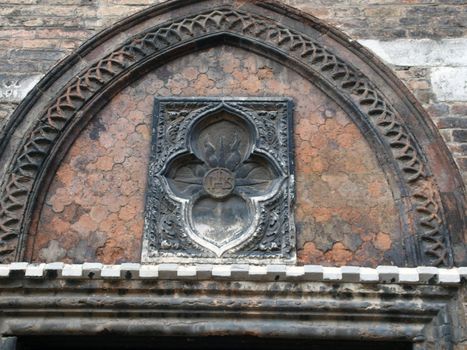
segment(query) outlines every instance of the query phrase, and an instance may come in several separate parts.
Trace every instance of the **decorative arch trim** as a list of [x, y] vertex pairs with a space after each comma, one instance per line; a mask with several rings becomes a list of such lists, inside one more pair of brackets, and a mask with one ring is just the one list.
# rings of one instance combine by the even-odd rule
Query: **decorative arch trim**
[[[453, 264], [449, 227], [446, 223], [446, 217], [455, 218], [463, 231], [465, 227], [462, 217], [465, 209], [461, 186], [455, 186], [456, 204], [454, 208], [445, 205], [430, 163], [430, 158], [423, 150], [430, 137], [429, 132], [416, 131], [419, 141], [398, 110], [362, 71], [324, 45], [321, 38], [316, 39], [289, 25], [295, 19], [291, 16], [282, 24], [264, 16], [269, 11], [281, 12], [284, 6], [266, 3], [267, 10], [251, 3], [246, 9], [238, 9], [231, 5], [209, 6], [207, 10], [166, 21], [131, 37], [109, 53], [84, 68], [80, 74], [63, 84], [61, 91], [52, 98], [50, 103], [28, 130], [10, 160], [1, 189], [0, 206], [0, 259], [4, 262], [22, 259], [28, 229], [35, 205], [51, 174], [70, 145], [91, 117], [89, 111], [119, 91], [130, 82], [161, 63], [201, 47], [225, 42], [244, 47], [253, 44], [252, 50], [296, 64], [308, 79], [317, 79], [319, 86], [352, 111], [360, 127], [375, 137], [370, 143], [377, 146], [377, 158], [391, 169], [392, 180], [399, 188], [398, 199], [403, 219], [407, 265], [422, 265], [449, 266]], [[19, 110], [23, 120], [33, 108], [26, 100]], [[166, 9], [178, 7], [181, 1], [166, 3]], [[442, 146], [433, 145], [439, 154], [448, 154]], [[459, 179], [456, 169], [451, 167], [448, 172]]]

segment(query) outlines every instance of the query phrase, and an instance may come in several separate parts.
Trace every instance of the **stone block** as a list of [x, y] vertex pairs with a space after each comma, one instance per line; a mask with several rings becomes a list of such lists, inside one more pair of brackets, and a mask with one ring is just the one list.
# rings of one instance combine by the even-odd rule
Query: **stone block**
[[399, 268], [399, 282], [402, 283], [415, 283], [419, 282], [419, 275], [416, 268]]
[[248, 279], [249, 273], [249, 265], [245, 264], [233, 264], [231, 267], [231, 275], [232, 279], [237, 280], [243, 280]]
[[0, 74], [0, 102], [18, 102], [22, 100], [27, 94], [38, 82], [43, 75], [22, 75]]
[[343, 266], [342, 268], [341, 266], [342, 281], [345, 282], [359, 282], [360, 280], [360, 268], [355, 266]]
[[9, 277], [10, 271], [9, 264], [0, 264], [0, 278], [5, 278]]
[[431, 79], [434, 93], [439, 101], [467, 101], [467, 67], [441, 67], [432, 69]]
[[40, 263], [42, 264], [29, 264], [25, 272], [25, 277], [32, 278], [42, 278], [44, 275], [44, 269], [46, 264], [44, 263]]
[[360, 281], [363, 282], [378, 282], [379, 280], [379, 274], [377, 270], [372, 268], [363, 267], [361, 268], [360, 269]]
[[[449, 129], [458, 128], [467, 129], [467, 118], [463, 116], [459, 116], [457, 117], [446, 117], [437, 119], [436, 121], [437, 126], [441, 129]], [[457, 135], [456, 136], [452, 135], [454, 136], [454, 140], [457, 141], [456, 139]]]
[[9, 265], [10, 273], [10, 277], [23, 277], [25, 274], [26, 268], [28, 267], [28, 263], [26, 262], [14, 262]]
[[430, 67], [457, 66], [466, 66], [465, 57], [467, 57], [467, 38], [433, 40], [432, 39], [400, 39], [388, 41], [376, 40], [360, 40], [358, 42], [372, 51], [383, 60], [389, 64], [401, 66], [426, 66]]
[[385, 283], [397, 283], [399, 280], [399, 270], [397, 266], [379, 266], [375, 269], [378, 273], [379, 277], [379, 281]]
[[323, 280], [326, 281], [341, 281], [342, 279], [342, 273], [341, 268], [335, 267], [323, 267]]
[[130, 279], [131, 278], [138, 278], [139, 276], [139, 272], [141, 265], [138, 263], [122, 263], [120, 268], [121, 272], [121, 277], [124, 278]]
[[267, 268], [267, 275], [269, 280], [278, 281], [278, 280], [282, 280], [285, 278], [286, 274], [286, 265], [268, 265]]
[[175, 279], [177, 278], [178, 266], [177, 264], [161, 264], [158, 266], [159, 274], [159, 278], [164, 279]]
[[430, 266], [420, 266], [416, 268], [419, 275], [419, 278], [420, 282], [426, 283], [431, 281], [435, 281], [437, 279], [438, 273], [438, 268]]
[[213, 265], [209, 264], [202, 264], [196, 266], [197, 274], [197, 279], [200, 280], [208, 280], [212, 278], [212, 273]]
[[303, 266], [287, 266], [286, 271], [286, 277], [287, 279], [298, 280], [304, 280], [305, 278], [305, 267]]
[[106, 279], [119, 279], [121, 276], [121, 266], [119, 265], [105, 265], [102, 267], [101, 274], [101, 278]]
[[452, 137], [453, 135], [453, 141], [457, 142], [466, 143], [467, 143], [467, 130], [453, 130]]
[[65, 265], [63, 262], [54, 262], [52, 263], [47, 263], [45, 266], [44, 270], [46, 274], [47, 277], [51, 278], [55, 277], [59, 277], [62, 275], [62, 271]]
[[139, 272], [139, 278], [142, 279], [157, 279], [159, 275], [159, 270], [157, 265], [141, 265]]
[[323, 267], [319, 265], [305, 265], [304, 268], [305, 279], [311, 281], [319, 281], [323, 280]]
[[249, 269], [249, 275], [250, 279], [254, 280], [265, 281], [267, 280], [267, 267], [265, 266], [259, 266], [251, 265]]
[[104, 264], [98, 263], [83, 263], [83, 276], [91, 278], [98, 278], [101, 276], [101, 272], [103, 265]]
[[231, 276], [231, 269], [230, 265], [214, 265], [212, 271], [212, 276], [214, 279], [225, 278], [230, 278]]
[[177, 277], [183, 279], [195, 279], [197, 275], [196, 266], [190, 265], [179, 265], [177, 271]]
[[459, 272], [457, 268], [447, 269], [442, 268], [438, 269], [438, 282], [441, 284], [456, 284], [460, 282], [460, 276]]
[[462, 279], [467, 280], [467, 267], [459, 267], [458, 270], [459, 274]]
[[65, 264], [62, 269], [61, 276], [63, 278], [70, 279], [83, 278], [83, 268], [82, 264]]

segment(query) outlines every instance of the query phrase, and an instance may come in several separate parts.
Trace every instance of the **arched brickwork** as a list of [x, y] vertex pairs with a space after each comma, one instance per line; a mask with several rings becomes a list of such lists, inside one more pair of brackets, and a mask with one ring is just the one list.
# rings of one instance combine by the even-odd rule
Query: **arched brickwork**
[[48, 74], [17, 110], [3, 141], [6, 150], [2, 155], [3, 175], [0, 215], [0, 253], [4, 261], [22, 260], [28, 229], [35, 209], [43, 200], [56, 168], [79, 133], [93, 116], [117, 93], [130, 83], [169, 61], [191, 52], [223, 44], [246, 49], [256, 54], [272, 58], [311, 81], [338, 104], [353, 120], [372, 148], [389, 181], [400, 216], [404, 236], [402, 244], [405, 248], [405, 264], [448, 266], [465, 260], [463, 237], [465, 230], [465, 199], [459, 175], [441, 139], [418, 104], [394, 77], [366, 51], [314, 18], [303, 16], [291, 9], [272, 2], [263, 2], [231, 5], [226, 1], [212, 1], [190, 2], [175, 1], [149, 9], [106, 31], [90, 42]]

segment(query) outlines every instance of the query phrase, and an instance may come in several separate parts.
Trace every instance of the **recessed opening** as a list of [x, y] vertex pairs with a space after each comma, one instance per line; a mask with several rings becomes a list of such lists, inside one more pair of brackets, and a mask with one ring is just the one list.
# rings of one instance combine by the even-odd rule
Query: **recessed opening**
[[351, 350], [374, 350], [376, 346], [378, 350], [407, 350], [412, 349], [411, 344], [406, 342], [345, 341], [341, 340], [332, 341], [324, 340], [269, 338], [261, 338], [248, 336], [202, 337], [138, 337], [132, 336], [128, 337], [110, 336], [30, 336], [18, 338], [17, 350], [38, 350], [69, 349], [73, 350], [84, 349], [88, 350], [123, 349], [129, 350], [138, 349], [155, 349], [174, 350], [178, 349], [207, 350], [288, 350], [297, 349], [302, 350], [336, 350], [340, 349]]

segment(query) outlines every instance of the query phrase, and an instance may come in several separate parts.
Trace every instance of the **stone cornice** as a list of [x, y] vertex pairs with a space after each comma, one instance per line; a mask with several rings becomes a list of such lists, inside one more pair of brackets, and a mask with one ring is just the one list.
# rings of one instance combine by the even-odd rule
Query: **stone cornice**
[[421, 266], [414, 268], [410, 268], [391, 266], [380, 266], [373, 268], [352, 266], [330, 267], [315, 265], [294, 266], [288, 265], [266, 265], [262, 266], [242, 264], [222, 265], [215, 265], [201, 264], [197, 265], [124, 263], [119, 265], [105, 265], [100, 263], [66, 264], [59, 262], [35, 264], [17, 262], [9, 264], [0, 264], [0, 284], [7, 279], [43, 279], [112, 280], [187, 280], [200, 281], [204, 280], [245, 281], [256, 281], [323, 282], [403, 284], [455, 285], [464, 283], [467, 276], [467, 267], [453, 268], [449, 269]]

